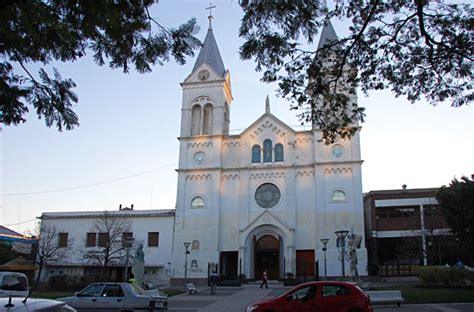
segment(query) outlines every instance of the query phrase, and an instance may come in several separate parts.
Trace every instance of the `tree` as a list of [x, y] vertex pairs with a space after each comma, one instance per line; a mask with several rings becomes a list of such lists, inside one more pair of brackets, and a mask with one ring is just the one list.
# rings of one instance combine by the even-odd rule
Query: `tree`
[[[244, 13], [239, 35], [246, 40], [240, 49], [241, 59], [255, 59], [258, 71], [264, 70], [262, 81], [267, 82], [277, 82], [282, 96], [290, 101], [291, 108], [304, 110], [298, 115], [304, 121], [309, 121], [323, 130], [323, 137], [328, 144], [340, 137], [349, 137], [355, 132], [354, 123], [364, 119], [364, 109], [353, 105], [352, 97], [358, 85], [365, 94], [371, 90], [391, 89], [396, 96], [403, 96], [413, 103], [424, 96], [432, 105], [449, 99], [455, 108], [466, 104], [474, 99], [473, 89], [474, 21], [474, 11], [469, 4], [459, 4], [425, 0], [384, 2], [379, 0], [365, 1], [336, 1], [333, 8], [326, 5], [326, 1], [305, 0], [293, 1], [251, 0], [239, 0]], [[350, 20], [349, 34], [338, 38], [333, 38], [316, 47], [314, 41], [320, 29], [331, 18]]]
[[[194, 18], [175, 28], [167, 28], [157, 22], [149, 13], [149, 9], [157, 0], [126, 1], [122, 0], [81, 1], [41, 0], [22, 1], [7, 0], [0, 3], [0, 55], [3, 59], [0, 63], [0, 106], [1, 110], [0, 121], [6, 125], [17, 125], [26, 121], [24, 116], [29, 110], [28, 106], [33, 106], [39, 118], [44, 118], [47, 127], [56, 126], [60, 132], [63, 128], [69, 130], [79, 125], [78, 117], [72, 109], [73, 103], [78, 103], [78, 97], [72, 90], [76, 85], [72, 79], [63, 79], [58, 71], [54, 68], [52, 77], [42, 67], [36, 78], [27, 67], [28, 63], [41, 63], [46, 66], [53, 61], [74, 61], [92, 51], [94, 60], [99, 65], [104, 65], [107, 61], [110, 68], [121, 68], [126, 74], [132, 65], [140, 73], [151, 72], [151, 65], [162, 64], [172, 58], [180, 64], [184, 64], [187, 56], [192, 56], [201, 43], [193, 35], [199, 30]], [[16, 73], [14, 67], [22, 68], [24, 75]]]
[[104, 274], [107, 273], [107, 268], [112, 265], [122, 264], [126, 251], [126, 246], [124, 239], [128, 233], [131, 233], [131, 221], [121, 216], [117, 216], [110, 212], [105, 211], [94, 223], [93, 227], [91, 230], [92, 233], [98, 233], [97, 246], [95, 249], [86, 251], [83, 257], [92, 264], [102, 266]]
[[436, 198], [441, 206], [442, 212], [453, 234], [454, 234], [463, 250], [474, 251], [474, 181], [473, 181], [466, 177], [462, 177], [461, 180], [453, 179], [449, 185], [450, 186], [442, 186], [436, 195]]
[[8, 262], [14, 259], [18, 256], [17, 252], [12, 249], [11, 246], [1, 241], [0, 242], [0, 265]]
[[66, 246], [62, 246], [59, 242], [59, 231], [54, 227], [45, 226], [40, 228], [39, 235], [38, 247], [36, 255], [36, 263], [38, 266], [38, 271], [37, 275], [36, 284], [38, 284], [40, 280], [42, 272], [44, 267], [55, 263], [59, 261], [64, 263], [67, 258], [67, 254], [69, 250], [68, 246], [72, 243], [70, 241]]

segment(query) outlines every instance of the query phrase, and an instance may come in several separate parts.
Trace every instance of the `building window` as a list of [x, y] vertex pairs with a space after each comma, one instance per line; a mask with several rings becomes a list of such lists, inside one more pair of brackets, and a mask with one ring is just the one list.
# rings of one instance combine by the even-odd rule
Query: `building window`
[[347, 197], [345, 192], [341, 190], [337, 190], [332, 193], [330, 201], [333, 202], [343, 202], [347, 201]]
[[201, 129], [200, 130], [201, 120], [201, 106], [199, 105], [195, 105], [192, 107], [191, 122], [191, 135], [200, 135]]
[[122, 245], [123, 247], [127, 247], [127, 240], [133, 238], [133, 233], [131, 232], [123, 232], [122, 235]]
[[198, 261], [196, 260], [192, 260], [191, 263], [191, 269], [198, 269]]
[[201, 196], [197, 196], [193, 198], [191, 202], [191, 207], [194, 208], [203, 208], [204, 206], [204, 200]]
[[193, 240], [191, 244], [191, 250], [199, 250], [199, 241], [197, 240]]
[[275, 145], [275, 162], [280, 162], [284, 161], [284, 154], [283, 145], [279, 143]]
[[109, 234], [107, 233], [99, 233], [98, 238], [98, 246], [101, 247], [107, 247], [109, 240]]
[[263, 143], [263, 150], [264, 148], [263, 155], [263, 161], [266, 162], [272, 162], [272, 142], [270, 139], [266, 139]]
[[96, 246], [96, 233], [91, 233], [91, 232], [86, 234], [86, 247], [92, 247]]
[[203, 134], [212, 134], [212, 122], [213, 110], [213, 106], [209, 103], [204, 106], [203, 126]]
[[158, 247], [159, 245], [159, 232], [148, 232], [148, 247]]
[[260, 163], [261, 161], [261, 149], [259, 145], [254, 145], [252, 148], [252, 163]]
[[68, 233], [59, 233], [58, 243], [58, 247], [67, 247], [68, 241]]

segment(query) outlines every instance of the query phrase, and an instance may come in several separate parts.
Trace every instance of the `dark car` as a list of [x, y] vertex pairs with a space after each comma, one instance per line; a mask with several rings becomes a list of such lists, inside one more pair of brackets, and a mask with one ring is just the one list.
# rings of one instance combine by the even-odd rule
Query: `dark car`
[[309, 311], [328, 312], [374, 312], [368, 295], [354, 283], [334, 281], [320, 281], [301, 284], [295, 287], [274, 299], [260, 301], [250, 305], [246, 308], [245, 312], [305, 312]]
[[64, 302], [81, 312], [108, 311], [108, 312], [117, 311], [125, 312], [138, 311], [155, 311], [167, 309], [167, 298], [159, 295], [155, 296], [148, 293], [140, 287], [136, 285], [125, 283], [94, 283], [77, 293], [71, 297], [58, 298], [57, 300]]

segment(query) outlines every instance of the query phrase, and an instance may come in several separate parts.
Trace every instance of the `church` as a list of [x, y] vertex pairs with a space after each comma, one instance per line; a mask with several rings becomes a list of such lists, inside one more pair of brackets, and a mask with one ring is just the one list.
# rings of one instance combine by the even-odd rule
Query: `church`
[[[233, 98], [230, 71], [224, 66], [210, 21], [206, 37], [191, 73], [182, 82], [182, 98], [177, 195], [172, 253], [171, 257], [175, 278], [207, 279], [209, 263], [218, 264], [218, 272], [222, 279], [235, 279], [239, 276], [258, 279], [266, 269], [270, 279], [281, 279], [288, 275], [327, 276], [341, 276], [341, 261], [335, 232], [342, 230], [361, 236], [362, 242], [357, 250], [359, 276], [367, 275], [367, 251], [365, 247], [360, 141], [359, 131], [349, 140], [340, 140], [331, 145], [322, 143], [322, 131], [316, 127], [307, 131], [296, 131], [272, 114], [269, 100], [262, 101], [262, 115], [238, 135], [229, 134]], [[333, 27], [329, 22], [322, 31], [320, 45], [336, 37]], [[329, 239], [326, 246], [321, 242]]]
[[[191, 73], [182, 82], [182, 99], [176, 208], [168, 210], [134, 210], [133, 206], [116, 211], [48, 212], [41, 215], [41, 230], [43, 238], [52, 228], [58, 235], [57, 243], [66, 256], [48, 264], [41, 279], [47, 281], [51, 276], [64, 275], [74, 277], [97, 274], [101, 269], [89, 259], [102, 255], [104, 246], [115, 244], [122, 253], [110, 262], [109, 274], [113, 280], [125, 279], [129, 255], [123, 253], [123, 240], [132, 238], [143, 247], [145, 255], [145, 280], [157, 282], [164, 278], [171, 279], [171, 284], [182, 284], [185, 279], [202, 284], [206, 283], [210, 269], [216, 269], [221, 280], [235, 281], [240, 278], [260, 279], [265, 269], [269, 279], [283, 279], [289, 277], [339, 277], [357, 271], [360, 276], [367, 276], [366, 233], [364, 233], [364, 219], [359, 130], [350, 140], [346, 139], [327, 145], [322, 140], [322, 131], [316, 127], [305, 131], [296, 131], [272, 114], [269, 99], [261, 100], [263, 114], [237, 135], [229, 134], [233, 96], [230, 71], [225, 68], [210, 22], [207, 34]], [[131, 222], [122, 236], [114, 241], [97, 226], [97, 221], [106, 217]], [[336, 232], [358, 238], [358, 249], [341, 257], [341, 240], [337, 239]], [[319, 45], [337, 38], [333, 28], [329, 22], [323, 29]], [[357, 102], [356, 95], [351, 95], [351, 101]]]

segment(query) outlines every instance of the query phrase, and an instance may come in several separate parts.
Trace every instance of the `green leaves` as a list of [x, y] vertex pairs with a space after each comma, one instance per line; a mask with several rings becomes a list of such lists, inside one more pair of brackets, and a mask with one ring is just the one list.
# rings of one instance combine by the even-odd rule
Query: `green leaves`
[[[390, 88], [396, 96], [403, 96], [413, 103], [423, 98], [434, 105], [443, 101], [451, 101], [452, 106], [464, 106], [474, 99], [473, 87], [474, 23], [474, 11], [469, 4], [447, 4], [437, 1], [397, 1], [389, 3], [378, 1], [359, 1], [337, 2], [334, 7], [326, 7], [326, 2], [309, 0], [287, 1], [243, 0], [239, 3], [245, 12], [239, 34], [246, 40], [240, 50], [241, 59], [255, 59], [257, 71], [263, 70], [263, 82], [278, 82], [281, 95], [290, 101], [291, 108], [301, 110], [300, 118], [323, 130], [323, 139], [329, 144], [339, 137], [349, 137], [354, 131], [348, 129], [356, 126], [364, 118], [363, 109], [356, 108], [355, 88], [359, 87], [363, 92]], [[349, 34], [325, 46], [314, 47], [314, 39], [326, 20], [334, 17], [350, 20]]]
[[36, 110], [38, 116], [44, 116], [46, 125], [50, 127], [54, 124], [61, 132], [64, 126], [65, 130], [70, 130], [74, 127], [79, 125], [78, 118], [72, 109], [72, 102], [77, 103], [78, 99], [75, 93], [69, 90], [77, 85], [70, 79], [62, 80], [62, 79], [58, 71], [54, 68], [54, 79], [50, 78], [42, 68], [39, 73], [42, 83], [34, 81], [28, 92], [28, 100], [32, 103]]
[[[25, 121], [24, 115], [28, 110], [28, 105], [33, 105], [39, 118], [44, 118], [47, 127], [55, 126], [60, 132], [63, 128], [70, 130], [79, 124], [77, 115], [72, 111], [72, 103], [78, 103], [78, 98], [71, 90], [76, 86], [71, 79], [62, 80], [55, 69], [54, 79], [47, 76], [45, 69], [40, 70], [39, 77], [35, 77], [26, 69], [29, 62], [39, 62], [47, 65], [53, 60], [72, 61], [84, 56], [88, 51], [92, 51], [94, 61], [101, 66], [107, 64], [112, 68], [121, 68], [126, 74], [132, 67], [140, 73], [150, 72], [155, 64], [160, 65], [172, 58], [179, 64], [184, 64], [187, 57], [192, 56], [201, 43], [194, 36], [199, 29], [194, 18], [174, 29], [169, 29], [156, 22], [149, 14], [148, 8], [158, 1], [149, 0], [133, 1], [112, 0], [90, 1], [51, 0], [47, 1], [35, 0], [31, 1], [11, 1], [0, 4], [0, 35], [2, 39], [0, 54], [7, 62], [0, 64], [0, 73], [2, 80], [0, 87], [1, 122], [7, 125], [17, 125]], [[24, 71], [26, 76], [14, 75], [10, 63], [17, 63]]]
[[442, 186], [436, 195], [436, 198], [440, 205], [444, 216], [452, 232], [467, 249], [472, 251], [474, 248], [474, 182], [466, 177], [462, 177], [461, 180], [454, 179], [449, 186]]

